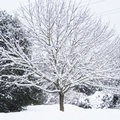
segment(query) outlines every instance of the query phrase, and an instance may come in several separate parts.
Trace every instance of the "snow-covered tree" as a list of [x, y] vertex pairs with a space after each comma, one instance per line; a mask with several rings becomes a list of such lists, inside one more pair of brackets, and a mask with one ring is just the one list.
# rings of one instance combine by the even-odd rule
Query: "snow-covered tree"
[[[15, 77], [18, 79], [10, 84], [15, 84], [19, 86], [33, 86], [44, 90], [47, 92], [58, 93], [59, 97], [60, 110], [64, 112], [64, 97], [65, 93], [75, 86], [82, 83], [90, 85], [103, 87], [110, 88], [114, 87], [114, 81], [120, 80], [120, 65], [118, 61], [119, 57], [120, 43], [120, 39], [115, 37], [113, 30], [109, 29], [108, 25], [102, 25], [101, 20], [96, 19], [94, 16], [91, 16], [87, 8], [83, 6], [72, 1], [68, 2], [63, 1], [59, 0], [60, 1], [48, 0], [35, 0], [34, 4], [30, 2], [28, 6], [22, 8], [22, 13], [24, 20], [23, 22], [25, 26], [29, 31], [31, 35], [30, 39], [33, 46], [32, 58], [30, 60], [24, 53], [20, 45], [16, 42], [10, 43], [12, 42], [7, 41], [5, 37], [1, 35], [2, 40], [6, 42], [6, 47], [7, 45], [8, 50], [3, 49], [3, 54], [7, 56], [7, 58], [14, 62], [16, 64], [23, 66], [26, 71], [22, 77], [25, 79], [19, 79], [19, 75]], [[36, 74], [37, 80], [31, 80], [27, 79], [27, 75]], [[106, 83], [112, 83], [110, 84]]]
[[[6, 44], [6, 42], [2, 40], [1, 35], [0, 38], [0, 112], [18, 111], [21, 110], [21, 106], [26, 105], [30, 104], [28, 103], [34, 103], [32, 102], [36, 100], [31, 99], [30, 95], [31, 96], [33, 97], [37, 95], [35, 94], [33, 95], [34, 92], [37, 91], [36, 94], [38, 91], [34, 88], [33, 87], [30, 91], [28, 87], [16, 87], [18, 86], [11, 84], [13, 85], [9, 84], [17, 79], [14, 78], [14, 76], [22, 76], [25, 71], [25, 70], [22, 69], [23, 67], [16, 65], [18, 64], [13, 64], [13, 63], [10, 59], [6, 59], [5, 55], [2, 53], [2, 49], [3, 47], [6, 51], [7, 50], [9, 49]], [[28, 40], [27, 42], [25, 31], [24, 31], [20, 22], [17, 18], [14, 18], [6, 12], [4, 11], [0, 11], [0, 33], [7, 41], [8, 42], [12, 43], [16, 41], [22, 48], [25, 54], [31, 56], [27, 53], [29, 53], [28, 47], [29, 45]], [[41, 94], [39, 90], [39, 94], [39, 95]], [[21, 78], [22, 80], [22, 77]]]
[[[9, 49], [6, 44], [6, 42], [2, 40], [2, 38], [3, 36], [6, 40], [8, 42], [12, 43], [17, 42], [21, 47], [24, 52], [24, 53], [28, 55], [28, 46], [29, 44], [26, 38], [26, 36], [21, 26], [20, 22], [17, 18], [13, 18], [12, 16], [8, 14], [4, 11], [0, 11], [0, 33], [2, 36], [0, 36], [0, 45], [1, 53], [2, 53], [2, 49], [3, 47], [6, 51], [7, 50]], [[0, 57], [3, 59], [0, 59], [0, 68], [1, 66], [0, 73], [3, 74], [14, 74], [12, 75], [16, 74], [20, 75], [25, 71], [17, 69], [14, 65], [14, 69], [13, 67], [12, 70], [10, 66], [13, 66], [12, 62], [13, 63], [11, 60], [7, 60], [4, 55], [4, 54], [1, 54]], [[3, 77], [2, 75], [1, 78]]]

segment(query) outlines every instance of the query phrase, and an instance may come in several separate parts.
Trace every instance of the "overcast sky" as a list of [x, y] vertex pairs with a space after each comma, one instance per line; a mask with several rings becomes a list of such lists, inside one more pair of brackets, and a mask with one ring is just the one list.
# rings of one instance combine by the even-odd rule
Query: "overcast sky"
[[[110, 22], [111, 26], [114, 26], [116, 31], [116, 32], [120, 34], [120, 0], [82, 0], [84, 3], [85, 4], [89, 2], [89, 7], [91, 8], [92, 12], [96, 14], [96, 16], [100, 16], [102, 19], [103, 20], [106, 22]], [[10, 13], [12, 13], [16, 11], [20, 6], [20, 4], [24, 4], [28, 1], [26, 0], [0, 0], [0, 10], [5, 10]], [[76, 0], [78, 1], [80, 0]]]

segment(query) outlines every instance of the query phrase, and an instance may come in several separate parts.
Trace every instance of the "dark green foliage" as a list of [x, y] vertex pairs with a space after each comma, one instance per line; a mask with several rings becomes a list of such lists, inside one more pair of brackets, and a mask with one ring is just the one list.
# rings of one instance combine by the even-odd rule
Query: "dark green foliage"
[[[29, 47], [30, 45], [27, 39], [26, 31], [21, 27], [21, 23], [20, 22], [17, 18], [13, 18], [12, 16], [8, 14], [4, 11], [0, 11], [0, 112], [5, 112], [18, 111], [22, 110], [22, 107], [27, 105], [34, 104], [42, 104], [43, 99], [42, 95], [42, 91], [32, 87], [19, 87], [14, 84], [11, 84], [11, 82], [15, 82], [17, 79], [13, 76], [18, 76], [20, 80], [25, 79], [21, 76], [23, 76], [25, 71], [22, 66], [18, 65], [17, 65], [10, 60], [2, 60], [2, 58], [5, 58], [4, 54], [2, 53], [1, 48], [5, 50], [8, 50], [7, 43], [3, 40], [3, 36], [8, 42], [14, 43], [16, 42], [18, 43], [20, 47], [22, 47], [24, 53], [30, 58], [30, 52]], [[27, 79], [29, 79], [28, 77]]]
[[[31, 51], [27, 49], [29, 48], [28, 47], [30, 44], [27, 39], [26, 31], [22, 29], [20, 21], [16, 18], [14, 18], [10, 15], [8, 14], [4, 11], [0, 11], [0, 34], [9, 41], [13, 43], [16, 41], [18, 42], [21, 47], [22, 47], [24, 52], [28, 55], [30, 54], [27, 54]], [[6, 43], [4, 43], [4, 42], [1, 38], [0, 36], [0, 47], [4, 47], [3, 48], [7, 49]]]
[[80, 92], [85, 94], [89, 96], [90, 95], [94, 94], [96, 91], [100, 91], [102, 89], [95, 87], [91, 86], [83, 84], [84, 85], [76, 85], [73, 90], [80, 93]]
[[[0, 112], [9, 112], [13, 111], [11, 112], [19, 111], [23, 109], [22, 107], [25, 106], [32, 104], [42, 104], [43, 100], [41, 99], [43, 99], [42, 92], [41, 90], [38, 90], [34, 88], [30, 88], [22, 87], [13, 86], [9, 87], [10, 88], [5, 87], [2, 88], [3, 85], [0, 87], [3, 89], [0, 90], [1, 95], [0, 93]], [[37, 100], [36, 98], [37, 96]]]

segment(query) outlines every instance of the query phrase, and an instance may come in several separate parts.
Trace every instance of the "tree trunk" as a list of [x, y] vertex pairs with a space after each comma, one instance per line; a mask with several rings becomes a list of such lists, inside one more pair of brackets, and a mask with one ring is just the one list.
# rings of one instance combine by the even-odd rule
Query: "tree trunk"
[[59, 101], [60, 111], [64, 111], [64, 94], [60, 92], [59, 95]]

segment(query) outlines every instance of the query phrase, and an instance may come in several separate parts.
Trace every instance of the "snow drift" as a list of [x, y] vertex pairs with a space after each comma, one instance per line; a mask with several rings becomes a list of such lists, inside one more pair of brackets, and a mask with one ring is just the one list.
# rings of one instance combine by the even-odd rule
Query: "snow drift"
[[29, 106], [28, 105], [27, 110], [21, 112], [11, 113], [0, 113], [0, 120], [119, 120], [120, 118], [120, 112], [119, 110], [105, 109], [84, 109], [73, 105], [65, 104], [65, 112], [62, 112], [58, 110], [58, 105], [45, 105]]

